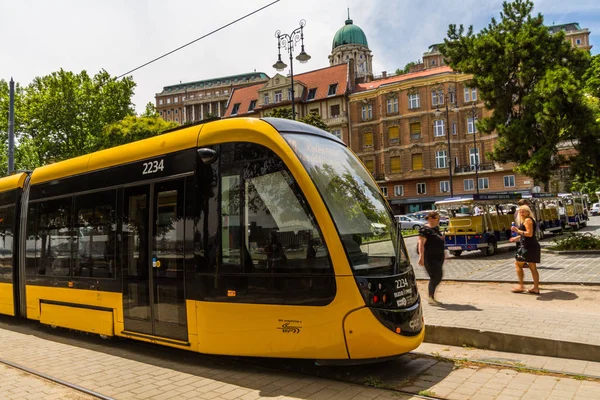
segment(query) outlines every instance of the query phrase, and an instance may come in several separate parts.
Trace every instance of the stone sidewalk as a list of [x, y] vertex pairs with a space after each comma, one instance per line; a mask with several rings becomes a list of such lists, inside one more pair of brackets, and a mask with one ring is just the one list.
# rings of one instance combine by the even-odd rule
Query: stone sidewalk
[[[439, 287], [435, 297], [444, 304], [440, 306], [431, 306], [424, 300], [424, 315], [427, 328], [426, 342], [461, 346], [464, 345], [520, 353], [533, 354], [593, 361], [600, 361], [600, 314], [597, 309], [600, 302], [600, 286], [568, 285], [541, 285], [541, 295], [511, 293], [512, 283], [499, 283], [451, 282], [445, 281]], [[427, 281], [419, 281], [419, 290], [423, 298], [427, 297]]]

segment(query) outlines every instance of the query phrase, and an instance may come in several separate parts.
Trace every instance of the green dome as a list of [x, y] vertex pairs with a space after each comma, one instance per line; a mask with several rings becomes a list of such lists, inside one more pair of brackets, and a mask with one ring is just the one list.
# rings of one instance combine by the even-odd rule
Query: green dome
[[349, 19], [345, 21], [345, 26], [339, 29], [336, 33], [334, 37], [332, 46], [332, 50], [340, 46], [350, 44], [356, 44], [363, 45], [368, 47], [367, 39], [362, 29], [355, 25], [353, 25], [353, 21]]

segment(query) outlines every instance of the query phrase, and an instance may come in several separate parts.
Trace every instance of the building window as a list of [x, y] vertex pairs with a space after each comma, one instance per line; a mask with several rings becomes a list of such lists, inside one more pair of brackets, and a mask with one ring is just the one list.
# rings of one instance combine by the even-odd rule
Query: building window
[[174, 114], [178, 114], [178, 109], [175, 109], [174, 112]]
[[420, 97], [418, 93], [408, 94], [409, 105], [409, 109], [413, 109], [421, 107], [420, 106]]
[[577, 45], [581, 45], [581, 39], [576, 39], [576, 43]]
[[291, 100], [292, 98], [292, 90], [290, 87], [288, 90], [287, 100]]
[[422, 170], [423, 168], [423, 164], [422, 153], [415, 153], [414, 155], [413, 153], [411, 158], [412, 164], [412, 170]]
[[363, 147], [373, 147], [373, 133], [371, 132], [367, 132], [365, 133], [364, 134], [364, 143]]
[[486, 178], [479, 178], [478, 181], [478, 188], [481, 189], [489, 189], [489, 178], [485, 177]]
[[397, 196], [403, 196], [404, 194], [403, 185], [395, 185], [394, 188], [394, 195]]
[[336, 93], [338, 84], [336, 83], [334, 84], [330, 84], [328, 92], [328, 96], [334, 96]]
[[163, 103], [163, 99], [159, 99], [159, 105], [162, 105]]
[[341, 139], [341, 130], [339, 129], [333, 129], [330, 133], [339, 139]]
[[313, 108], [315, 109], [312, 109], [308, 112], [311, 114], [321, 115], [320, 114], [319, 109], [317, 108]]
[[311, 88], [309, 91], [307, 98], [307, 100], [313, 100], [315, 98], [316, 94], [317, 88]]
[[240, 103], [235, 103], [237, 104], [234, 104], [231, 114], [232, 115], [237, 115], [238, 111], [239, 111]]
[[455, 94], [454, 91], [449, 91], [448, 94], [449, 97], [448, 102], [451, 104], [455, 104], [456, 100]]
[[444, 150], [442, 151], [436, 151], [436, 168], [440, 169], [443, 168], [447, 168], [447, 160], [446, 151]]
[[452, 125], [452, 135], [457, 135], [457, 126], [455, 122], [453, 122]]
[[282, 101], [282, 91], [276, 91], [274, 94], [274, 102], [277, 103]]
[[416, 188], [417, 186], [417, 194], [426, 194], [426, 183], [417, 183]]
[[257, 101], [256, 100], [252, 100], [250, 103], [248, 111], [253, 111], [256, 106]]
[[401, 173], [401, 159], [399, 156], [395, 156], [390, 158], [390, 172], [393, 173]]
[[432, 96], [432, 106], [443, 105], [444, 103], [444, 97], [443, 92], [440, 88], [440, 90], [435, 90], [431, 92]]
[[413, 122], [415, 123], [410, 123], [410, 127], [411, 139], [415, 140], [421, 138], [421, 123], [419, 122]]
[[468, 133], [471, 134], [475, 133], [476, 131], [476, 123], [477, 119], [475, 118], [470, 117], [468, 118], [467, 119]]
[[175, 97], [173, 100], [174, 103], [178, 103], [178, 97]]
[[372, 105], [370, 104], [366, 105], [363, 105], [362, 108], [362, 120], [367, 120], [372, 118]]
[[394, 98], [387, 99], [387, 112], [388, 114], [397, 113], [398, 111], [398, 98], [394, 97]]
[[264, 97], [264, 104], [267, 105], [269, 104], [269, 94], [265, 94]]
[[466, 191], [470, 191], [474, 190], [474, 180], [472, 179], [466, 179], [462, 182], [464, 182], [464, 190]]
[[471, 170], [475, 170], [476, 166], [476, 165], [480, 164], [479, 157], [479, 153], [477, 148], [470, 148], [469, 150], [469, 154]]
[[441, 137], [445, 136], [444, 127], [444, 120], [434, 120], [434, 136], [437, 137]]
[[440, 181], [440, 191], [441, 193], [445, 193], [450, 191], [450, 188], [449, 181]]
[[388, 197], [387, 187], [380, 187], [380, 189], [384, 197]]
[[167, 115], [170, 115], [171, 111], [169, 109], [167, 112]]
[[166, 101], [167, 104], [170, 104], [171, 103], [171, 99], [169, 98], [167, 98]]
[[365, 160], [365, 165], [368, 171], [373, 175], [374, 175], [374, 161], [372, 160], [367, 160], [366, 162]]
[[390, 143], [399, 143], [400, 139], [400, 131], [398, 126], [393, 126], [388, 128], [388, 139]]
[[504, 187], [515, 187], [515, 177], [514, 175], [510, 175], [508, 176], [504, 176]]
[[475, 88], [464, 87], [464, 101], [467, 102], [473, 101], [477, 101], [477, 89]]
[[340, 105], [332, 105], [330, 108], [330, 116], [333, 117], [338, 117], [340, 114]]

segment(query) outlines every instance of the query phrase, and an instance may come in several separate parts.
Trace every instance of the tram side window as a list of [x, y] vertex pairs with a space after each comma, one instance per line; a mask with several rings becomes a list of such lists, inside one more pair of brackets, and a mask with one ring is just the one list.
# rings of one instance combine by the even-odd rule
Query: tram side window
[[35, 278], [37, 271], [37, 266], [41, 253], [40, 242], [37, 230], [38, 216], [37, 209], [38, 211], [38, 203], [31, 203], [28, 208], [27, 215], [26, 240], [25, 248], [26, 262], [25, 269], [26, 267], [26, 274], [29, 279]]
[[10, 206], [0, 210], [0, 281], [8, 282], [12, 282], [12, 263], [13, 251], [14, 229], [14, 206]]
[[36, 251], [38, 248], [40, 253], [37, 265], [37, 273], [40, 275], [63, 276], [70, 276], [72, 250], [73, 252], [75, 243], [70, 227], [71, 223], [71, 197], [40, 202], [38, 206], [38, 226], [36, 242]]
[[77, 243], [76, 242], [73, 264], [73, 276], [100, 278], [115, 278], [115, 270], [116, 228], [115, 208], [116, 204], [116, 191], [112, 190], [103, 192], [84, 195], [75, 197], [75, 212], [74, 231]]
[[335, 295], [335, 279], [327, 248], [308, 205], [293, 177], [281, 159], [265, 147], [250, 143], [222, 144], [220, 155], [220, 184], [221, 232], [219, 236], [220, 259], [217, 263], [218, 280], [214, 283], [203, 278], [206, 297], [219, 301], [230, 301], [251, 303], [321, 305], [329, 303]]

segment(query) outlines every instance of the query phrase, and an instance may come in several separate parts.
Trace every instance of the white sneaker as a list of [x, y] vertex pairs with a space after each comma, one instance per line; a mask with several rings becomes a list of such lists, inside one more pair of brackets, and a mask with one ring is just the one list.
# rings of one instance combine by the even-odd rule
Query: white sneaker
[[429, 304], [435, 306], [441, 306], [442, 304], [442, 303], [438, 301], [431, 297], [428, 300]]

